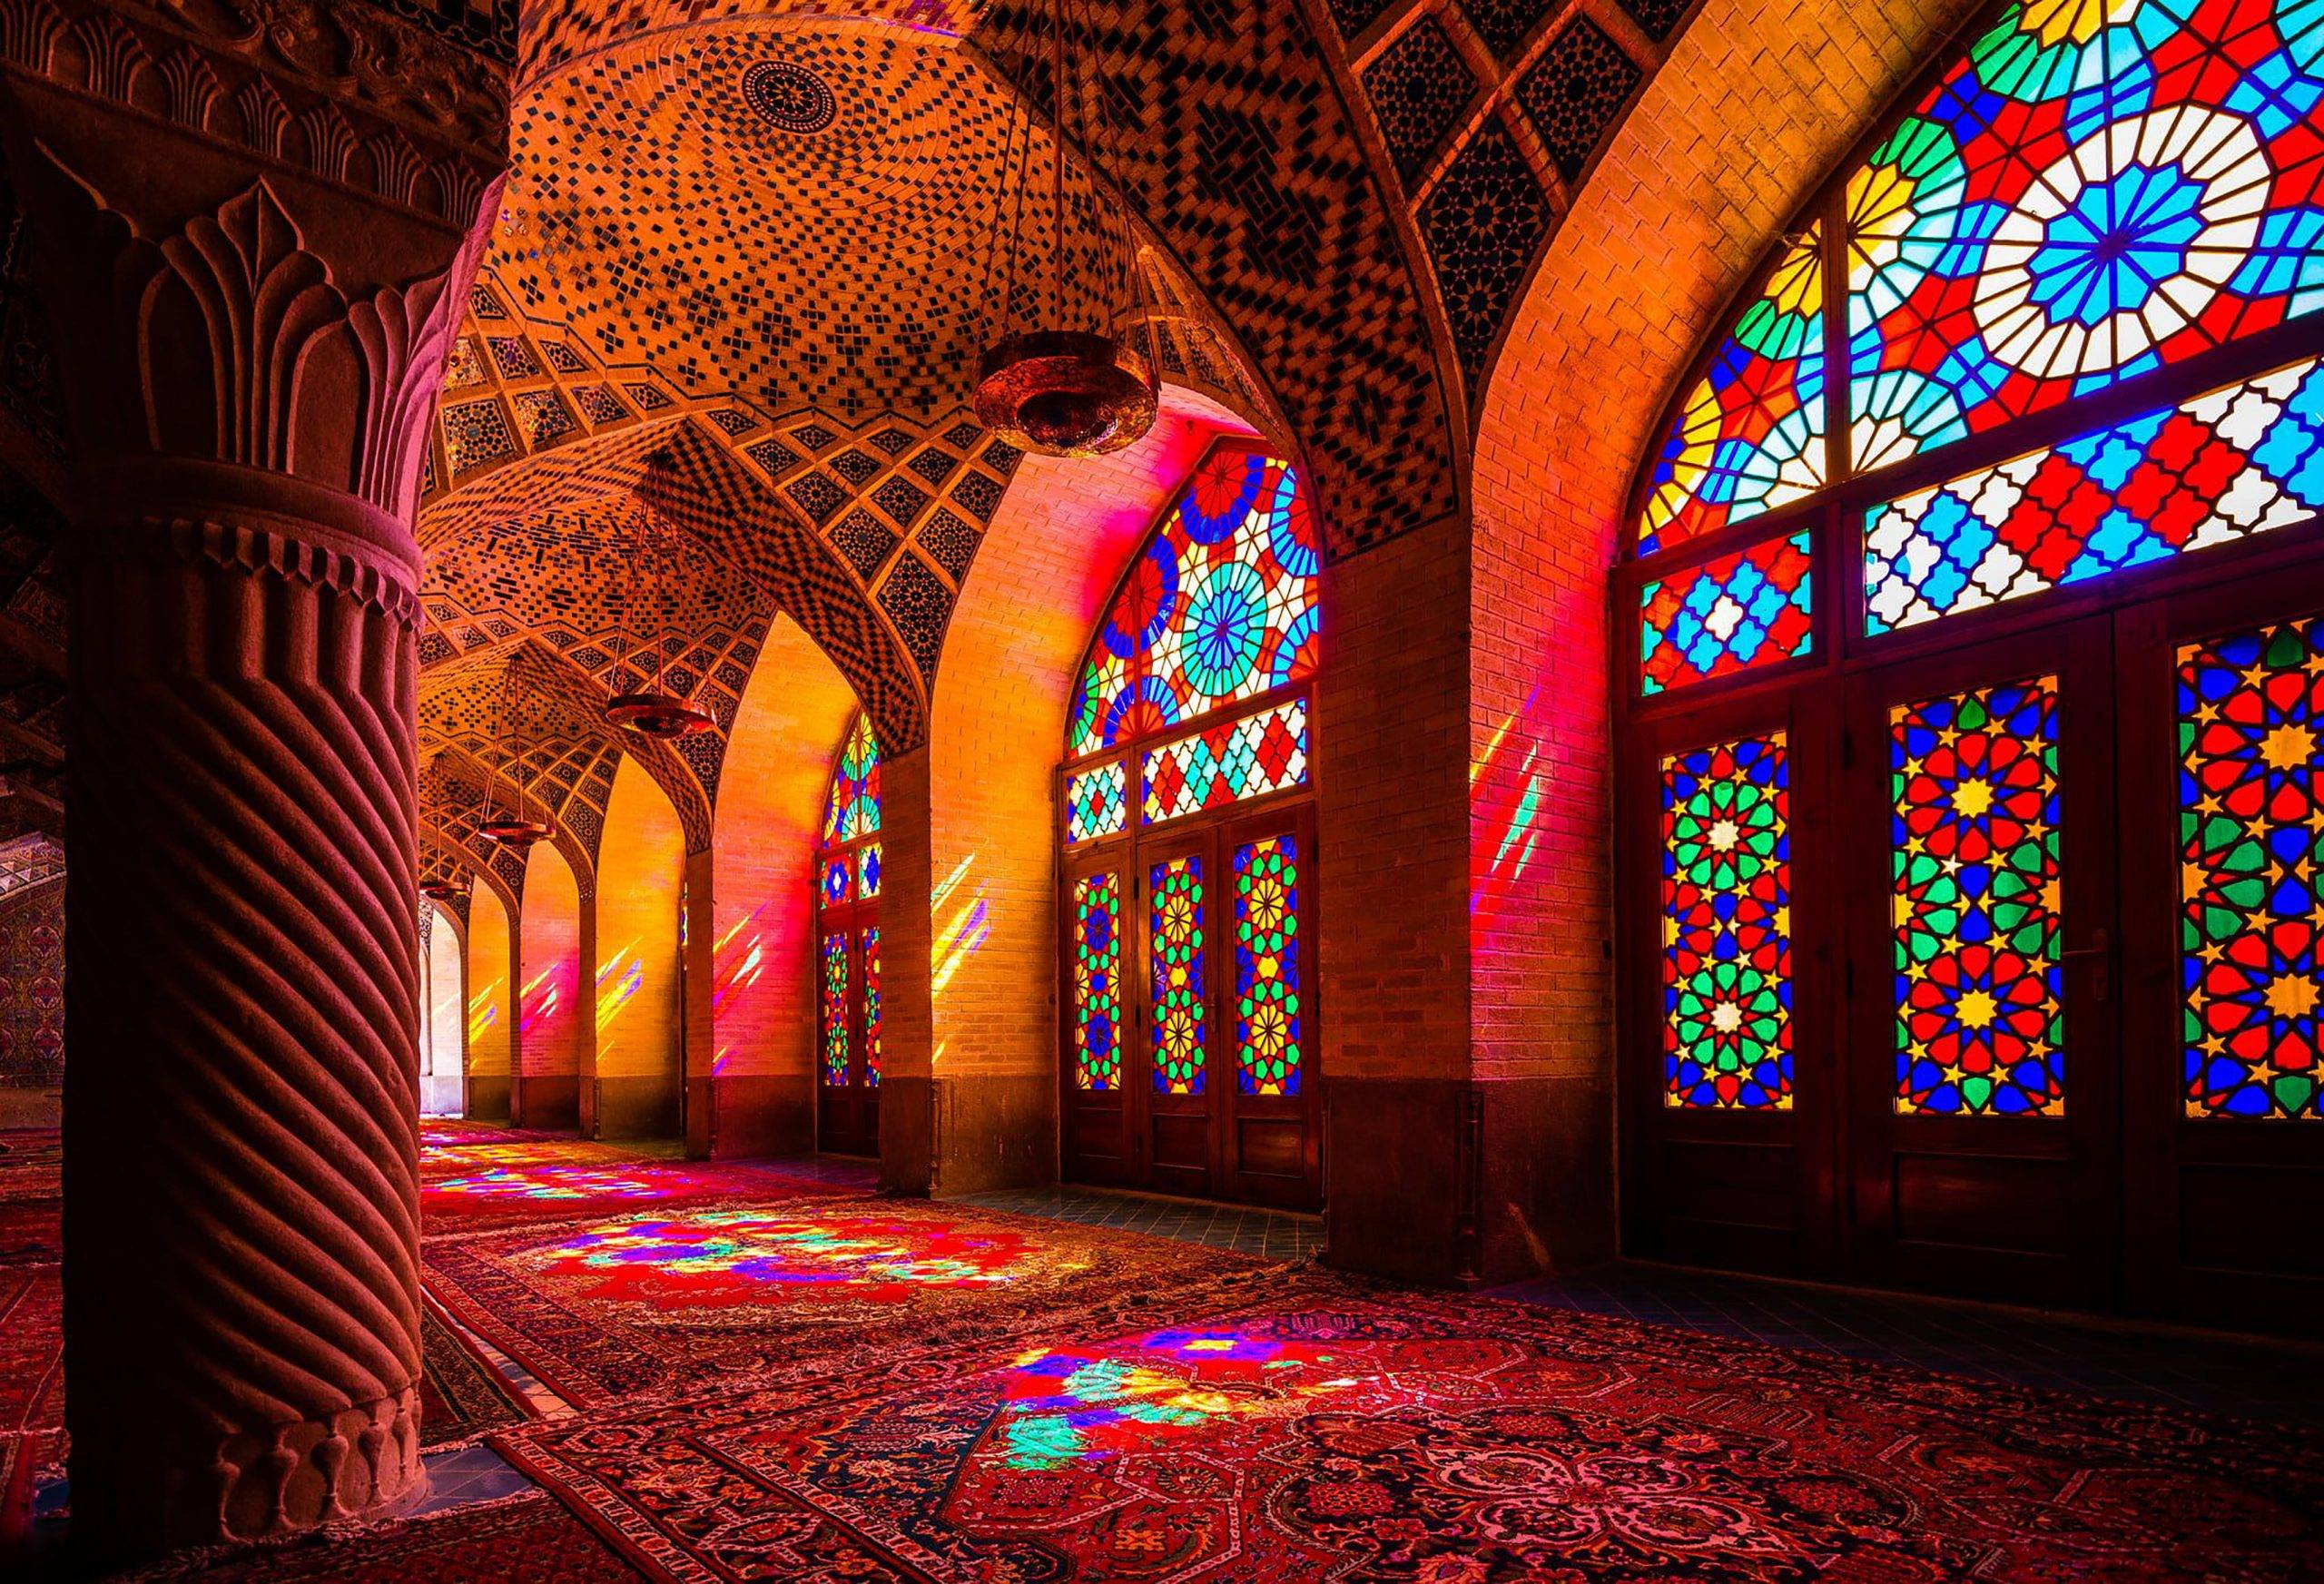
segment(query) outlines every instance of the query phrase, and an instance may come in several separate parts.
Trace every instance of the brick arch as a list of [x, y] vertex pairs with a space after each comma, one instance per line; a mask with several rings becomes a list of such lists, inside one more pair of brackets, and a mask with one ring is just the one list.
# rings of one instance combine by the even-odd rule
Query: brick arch
[[1609, 984], [1601, 943], [1610, 937], [1609, 687], [1632, 634], [1610, 626], [1607, 591], [1630, 485], [1657, 421], [1701, 341], [1785, 224], [1909, 78], [1974, 8], [1961, 0], [1915, 0], [1890, 6], [1785, 5], [1771, 0], [1707, 0], [1578, 194], [1514, 317], [1482, 405], [1477, 445], [1471, 555], [1470, 865], [1474, 1041], [1480, 1068], [1537, 1069], [1547, 1060], [1541, 1031], [1552, 1018], [1564, 1032], [1551, 1077], [1604, 1087], [1611, 1075]]
[[[1054, 977], [1056, 841], [1049, 792], [1052, 771], [1062, 756], [1072, 686], [1093, 631], [1132, 556], [1215, 438], [1252, 431], [1224, 407], [1167, 387], [1162, 417], [1148, 438], [1113, 457], [1084, 460], [1029, 457], [993, 524], [955, 616], [933, 703], [926, 771], [929, 871], [942, 894], [928, 920], [940, 986], [931, 996], [932, 1048], [942, 1050], [937, 1077], [986, 1085], [998, 1097], [979, 1113], [993, 1144], [1036, 1136], [1054, 1107], [1057, 1046], [1052, 999], [1039, 990]], [[891, 893], [901, 897], [910, 802], [890, 790]], [[891, 940], [903, 941], [904, 922], [890, 920]], [[887, 787], [911, 784], [891, 768]]]

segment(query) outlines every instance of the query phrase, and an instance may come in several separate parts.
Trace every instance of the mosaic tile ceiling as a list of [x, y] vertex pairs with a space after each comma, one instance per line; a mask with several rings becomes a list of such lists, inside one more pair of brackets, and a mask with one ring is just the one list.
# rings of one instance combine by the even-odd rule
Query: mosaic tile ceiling
[[[634, 680], [620, 638], [640, 605], [625, 565], [647, 457], [672, 458], [658, 506], [687, 537], [682, 592], [641, 624], [669, 632], [668, 661], [720, 728], [668, 750], [690, 838], [705, 841], [727, 734], [767, 620], [790, 613], [846, 674], [888, 743], [918, 743], [950, 611], [1019, 459], [967, 413], [968, 373], [990, 333], [987, 237], [1013, 88], [1046, 103], [1047, 64], [1024, 47], [1038, 5], [921, 0], [550, 0], [526, 7], [503, 212], [448, 379], [420, 530], [428, 560], [425, 753], [490, 745], [489, 723], [514, 654], [574, 700], [569, 734], [542, 744], [562, 841], [593, 857], [618, 743], [592, 723], [604, 697]], [[1204, 392], [1306, 454], [1334, 555], [1349, 554], [1456, 509], [1464, 418], [1535, 260], [1688, 10], [1675, 0], [1334, 0], [1315, 13], [1264, 0], [1126, 0], [1085, 10], [1125, 151], [1116, 168], [1145, 233], [1140, 274], [1161, 315], [1164, 377]]]

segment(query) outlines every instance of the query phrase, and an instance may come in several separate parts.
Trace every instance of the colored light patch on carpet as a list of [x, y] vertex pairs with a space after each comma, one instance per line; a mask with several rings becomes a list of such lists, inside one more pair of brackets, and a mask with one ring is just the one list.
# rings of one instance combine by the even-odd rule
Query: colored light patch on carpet
[[1078, 1462], [1133, 1455], [1193, 1432], [1245, 1421], [1291, 1417], [1318, 1400], [1355, 1383], [1334, 1369], [1337, 1356], [1330, 1347], [1244, 1336], [1232, 1332], [1193, 1331], [1155, 1333], [1120, 1349], [1091, 1351], [1034, 1350], [1020, 1358], [1005, 1378], [1004, 1403], [986, 1453], [1011, 1470], [1047, 1470]]
[[[2002, 1383], [1940, 1376], [1506, 1301], [1381, 1290], [1317, 1272], [1277, 1271], [1244, 1304], [1179, 1329], [1147, 1327], [1110, 1343], [1056, 1343], [984, 1372], [931, 1368], [925, 1358], [874, 1362], [860, 1373], [774, 1377], [684, 1402], [615, 1408], [582, 1425], [527, 1427], [495, 1443], [668, 1579], [870, 1576], [931, 1579], [1548, 1580], [1936, 1581], [1954, 1579], [2295, 1579], [2324, 1571], [2324, 1449], [2310, 1433]], [[1176, 1301], [1193, 1310], [1219, 1295], [1187, 1291]]]
[[618, 1198], [652, 1199], [667, 1189], [671, 1180], [646, 1170], [568, 1166], [531, 1166], [491, 1165], [429, 1182], [428, 1192], [435, 1195], [556, 1201], [576, 1201]]
[[1249, 1256], [1119, 1231], [962, 1206], [799, 1195], [789, 1201], [763, 1189], [755, 1203], [739, 1196], [693, 1208], [527, 1224], [495, 1232], [430, 1236], [423, 1247], [428, 1289], [457, 1319], [576, 1406], [776, 1378], [808, 1380], [851, 1391], [893, 1370], [919, 1382], [928, 1370], [995, 1369], [1063, 1335], [1104, 1336], [1156, 1330], [1182, 1319], [1203, 1294], [1240, 1292], [1279, 1268]]
[[724, 1306], [792, 1301], [904, 1302], [925, 1287], [991, 1288], [1016, 1283], [1039, 1265], [1055, 1276], [1087, 1269], [1087, 1262], [1058, 1257], [1015, 1233], [953, 1232], [881, 1215], [793, 1216], [735, 1209], [618, 1223], [577, 1233], [530, 1257], [537, 1267], [554, 1275], [592, 1274], [584, 1297], [667, 1306]]

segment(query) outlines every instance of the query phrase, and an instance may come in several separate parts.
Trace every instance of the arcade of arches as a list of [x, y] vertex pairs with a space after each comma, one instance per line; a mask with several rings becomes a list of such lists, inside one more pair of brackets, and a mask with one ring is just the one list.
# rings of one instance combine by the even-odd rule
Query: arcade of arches
[[[386, 1579], [2290, 1579], [2324, 1575], [2324, 8], [2312, 0], [0, 0], [0, 1573]], [[979, 400], [979, 357], [1029, 301], [1019, 242], [1118, 287], [1157, 408], [1150, 430], [1100, 456], [1047, 455]]]

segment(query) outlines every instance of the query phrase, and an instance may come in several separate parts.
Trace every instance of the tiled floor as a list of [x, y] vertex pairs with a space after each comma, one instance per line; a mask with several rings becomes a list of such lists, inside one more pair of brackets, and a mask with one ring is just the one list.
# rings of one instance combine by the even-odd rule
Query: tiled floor
[[1260, 1256], [1292, 1261], [1305, 1259], [1322, 1246], [1324, 1224], [1317, 1216], [1068, 1186], [1045, 1188], [1001, 1191], [960, 1196], [957, 1202], [1042, 1217], [1139, 1232]]
[[1641, 1264], [1621, 1263], [1575, 1275], [1533, 1281], [1497, 1290], [1499, 1294], [1558, 1307], [1618, 1315], [1703, 1333], [2014, 1383], [2082, 1391], [2250, 1418], [2324, 1427], [2324, 1345], [2088, 1318], [2003, 1306], [1780, 1282]]

